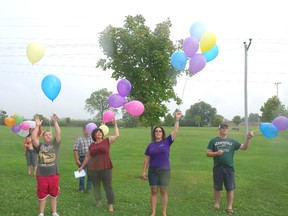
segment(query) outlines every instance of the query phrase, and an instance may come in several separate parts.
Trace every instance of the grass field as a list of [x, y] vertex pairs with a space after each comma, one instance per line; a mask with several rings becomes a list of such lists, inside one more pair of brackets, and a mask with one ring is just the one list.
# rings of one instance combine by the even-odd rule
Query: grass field
[[[276, 216], [287, 215], [288, 209], [287, 203], [288, 199], [288, 131], [281, 131], [276, 138], [268, 139], [262, 136], [258, 128], [255, 128], [255, 136], [252, 140], [249, 149], [245, 152], [240, 150], [235, 153], [236, 185], [234, 205], [235, 215], [241, 215], [246, 216], [257, 215], [261, 216], [266, 215]], [[221, 197], [221, 209], [216, 212], [212, 210], [213, 201], [212, 174], [213, 158], [207, 158], [205, 153], [208, 142], [212, 137], [217, 135], [217, 128], [203, 127], [205, 128], [181, 128], [171, 150], [171, 172], [172, 176], [169, 189], [168, 216], [178, 216], [225, 215], [226, 200], [224, 191]], [[115, 216], [149, 216], [150, 212], [149, 196], [150, 192], [148, 182], [140, 179], [145, 147], [150, 141], [149, 128], [140, 128], [132, 129], [120, 128], [120, 139], [111, 146], [111, 156], [114, 167], [113, 172], [113, 186], [115, 194]], [[27, 176], [26, 163], [24, 155], [23, 138], [12, 133], [9, 127], [0, 125], [0, 156], [1, 160], [0, 191], [0, 215], [7, 216], [29, 216], [38, 215], [38, 203], [35, 189], [36, 185], [35, 178]], [[73, 142], [81, 133], [81, 128], [74, 128], [62, 127], [62, 140], [60, 150], [59, 164], [61, 176], [60, 193], [58, 200], [58, 211], [61, 216], [110, 215], [107, 211], [106, 199], [103, 200], [103, 208], [96, 209], [94, 198], [91, 194], [80, 194], [76, 192], [78, 188], [78, 179], [74, 179], [74, 172], [77, 168], [73, 155]], [[230, 136], [244, 142], [244, 129], [240, 127], [240, 131], [230, 131]], [[46, 206], [45, 215], [51, 215], [49, 200]], [[161, 207], [159, 199], [157, 210], [157, 215], [161, 215]], [[166, 133], [170, 133], [173, 128], [166, 128]], [[113, 133], [112, 128], [109, 135]]]

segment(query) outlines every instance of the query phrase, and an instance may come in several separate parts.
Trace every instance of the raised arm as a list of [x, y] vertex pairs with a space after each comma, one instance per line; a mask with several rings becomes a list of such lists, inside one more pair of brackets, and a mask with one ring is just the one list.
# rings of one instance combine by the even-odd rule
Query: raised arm
[[61, 139], [61, 132], [58, 122], [58, 116], [55, 114], [54, 113], [51, 117], [52, 122], [53, 121], [55, 132], [55, 137], [58, 144], [60, 143]]
[[253, 135], [253, 131], [252, 131], [248, 132], [248, 133], [246, 137], [245, 143], [243, 144], [241, 144], [240, 148], [241, 150], [245, 150], [249, 147], [250, 139], [253, 138], [254, 134]]
[[179, 130], [179, 121], [182, 116], [182, 113], [180, 112], [176, 112], [175, 115], [175, 122], [173, 130], [171, 133], [171, 137], [173, 141], [175, 139], [177, 134]]
[[38, 138], [38, 133], [42, 124], [42, 120], [41, 122], [38, 116], [35, 116], [34, 119], [36, 125], [31, 135], [32, 143], [35, 149], [36, 148], [38, 147], [40, 142]]
[[114, 135], [110, 136], [109, 138], [109, 142], [112, 143], [116, 141], [118, 139], [119, 135], [119, 131], [116, 120], [113, 120], [112, 122], [114, 126]]

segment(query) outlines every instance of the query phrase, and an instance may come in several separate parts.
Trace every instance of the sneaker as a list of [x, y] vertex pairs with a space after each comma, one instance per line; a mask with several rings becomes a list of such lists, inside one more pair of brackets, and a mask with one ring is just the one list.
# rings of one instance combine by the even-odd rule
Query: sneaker
[[45, 214], [41, 213], [37, 216], [45, 216], [43, 215]]
[[78, 191], [79, 193], [83, 193], [85, 191], [80, 189]]
[[59, 216], [59, 214], [57, 213], [53, 213], [52, 216]]

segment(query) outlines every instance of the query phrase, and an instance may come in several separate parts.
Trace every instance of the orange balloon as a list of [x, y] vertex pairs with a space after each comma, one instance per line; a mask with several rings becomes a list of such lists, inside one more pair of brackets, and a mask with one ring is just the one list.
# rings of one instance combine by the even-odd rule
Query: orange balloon
[[12, 126], [16, 124], [16, 121], [15, 123], [14, 118], [8, 117], [6, 119], [5, 117], [5, 122], [6, 126]]

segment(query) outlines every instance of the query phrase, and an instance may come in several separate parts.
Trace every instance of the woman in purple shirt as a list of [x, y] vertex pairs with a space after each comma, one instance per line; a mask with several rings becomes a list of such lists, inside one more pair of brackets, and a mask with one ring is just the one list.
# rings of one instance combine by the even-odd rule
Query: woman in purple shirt
[[156, 208], [158, 197], [158, 188], [160, 188], [161, 199], [162, 203], [162, 212], [163, 216], [167, 216], [166, 215], [168, 200], [168, 187], [170, 179], [170, 162], [169, 158], [170, 152], [170, 147], [174, 141], [175, 138], [178, 132], [179, 126], [179, 120], [182, 116], [181, 112], [176, 112], [175, 116], [176, 120], [173, 130], [170, 135], [166, 137], [164, 129], [160, 126], [155, 127], [152, 132], [152, 136], [153, 142], [148, 145], [145, 152], [145, 158], [142, 173], [142, 179], [147, 180], [146, 170], [149, 164], [148, 175], [149, 183], [151, 190], [150, 200], [152, 212], [151, 211], [151, 216], [156, 216]]

